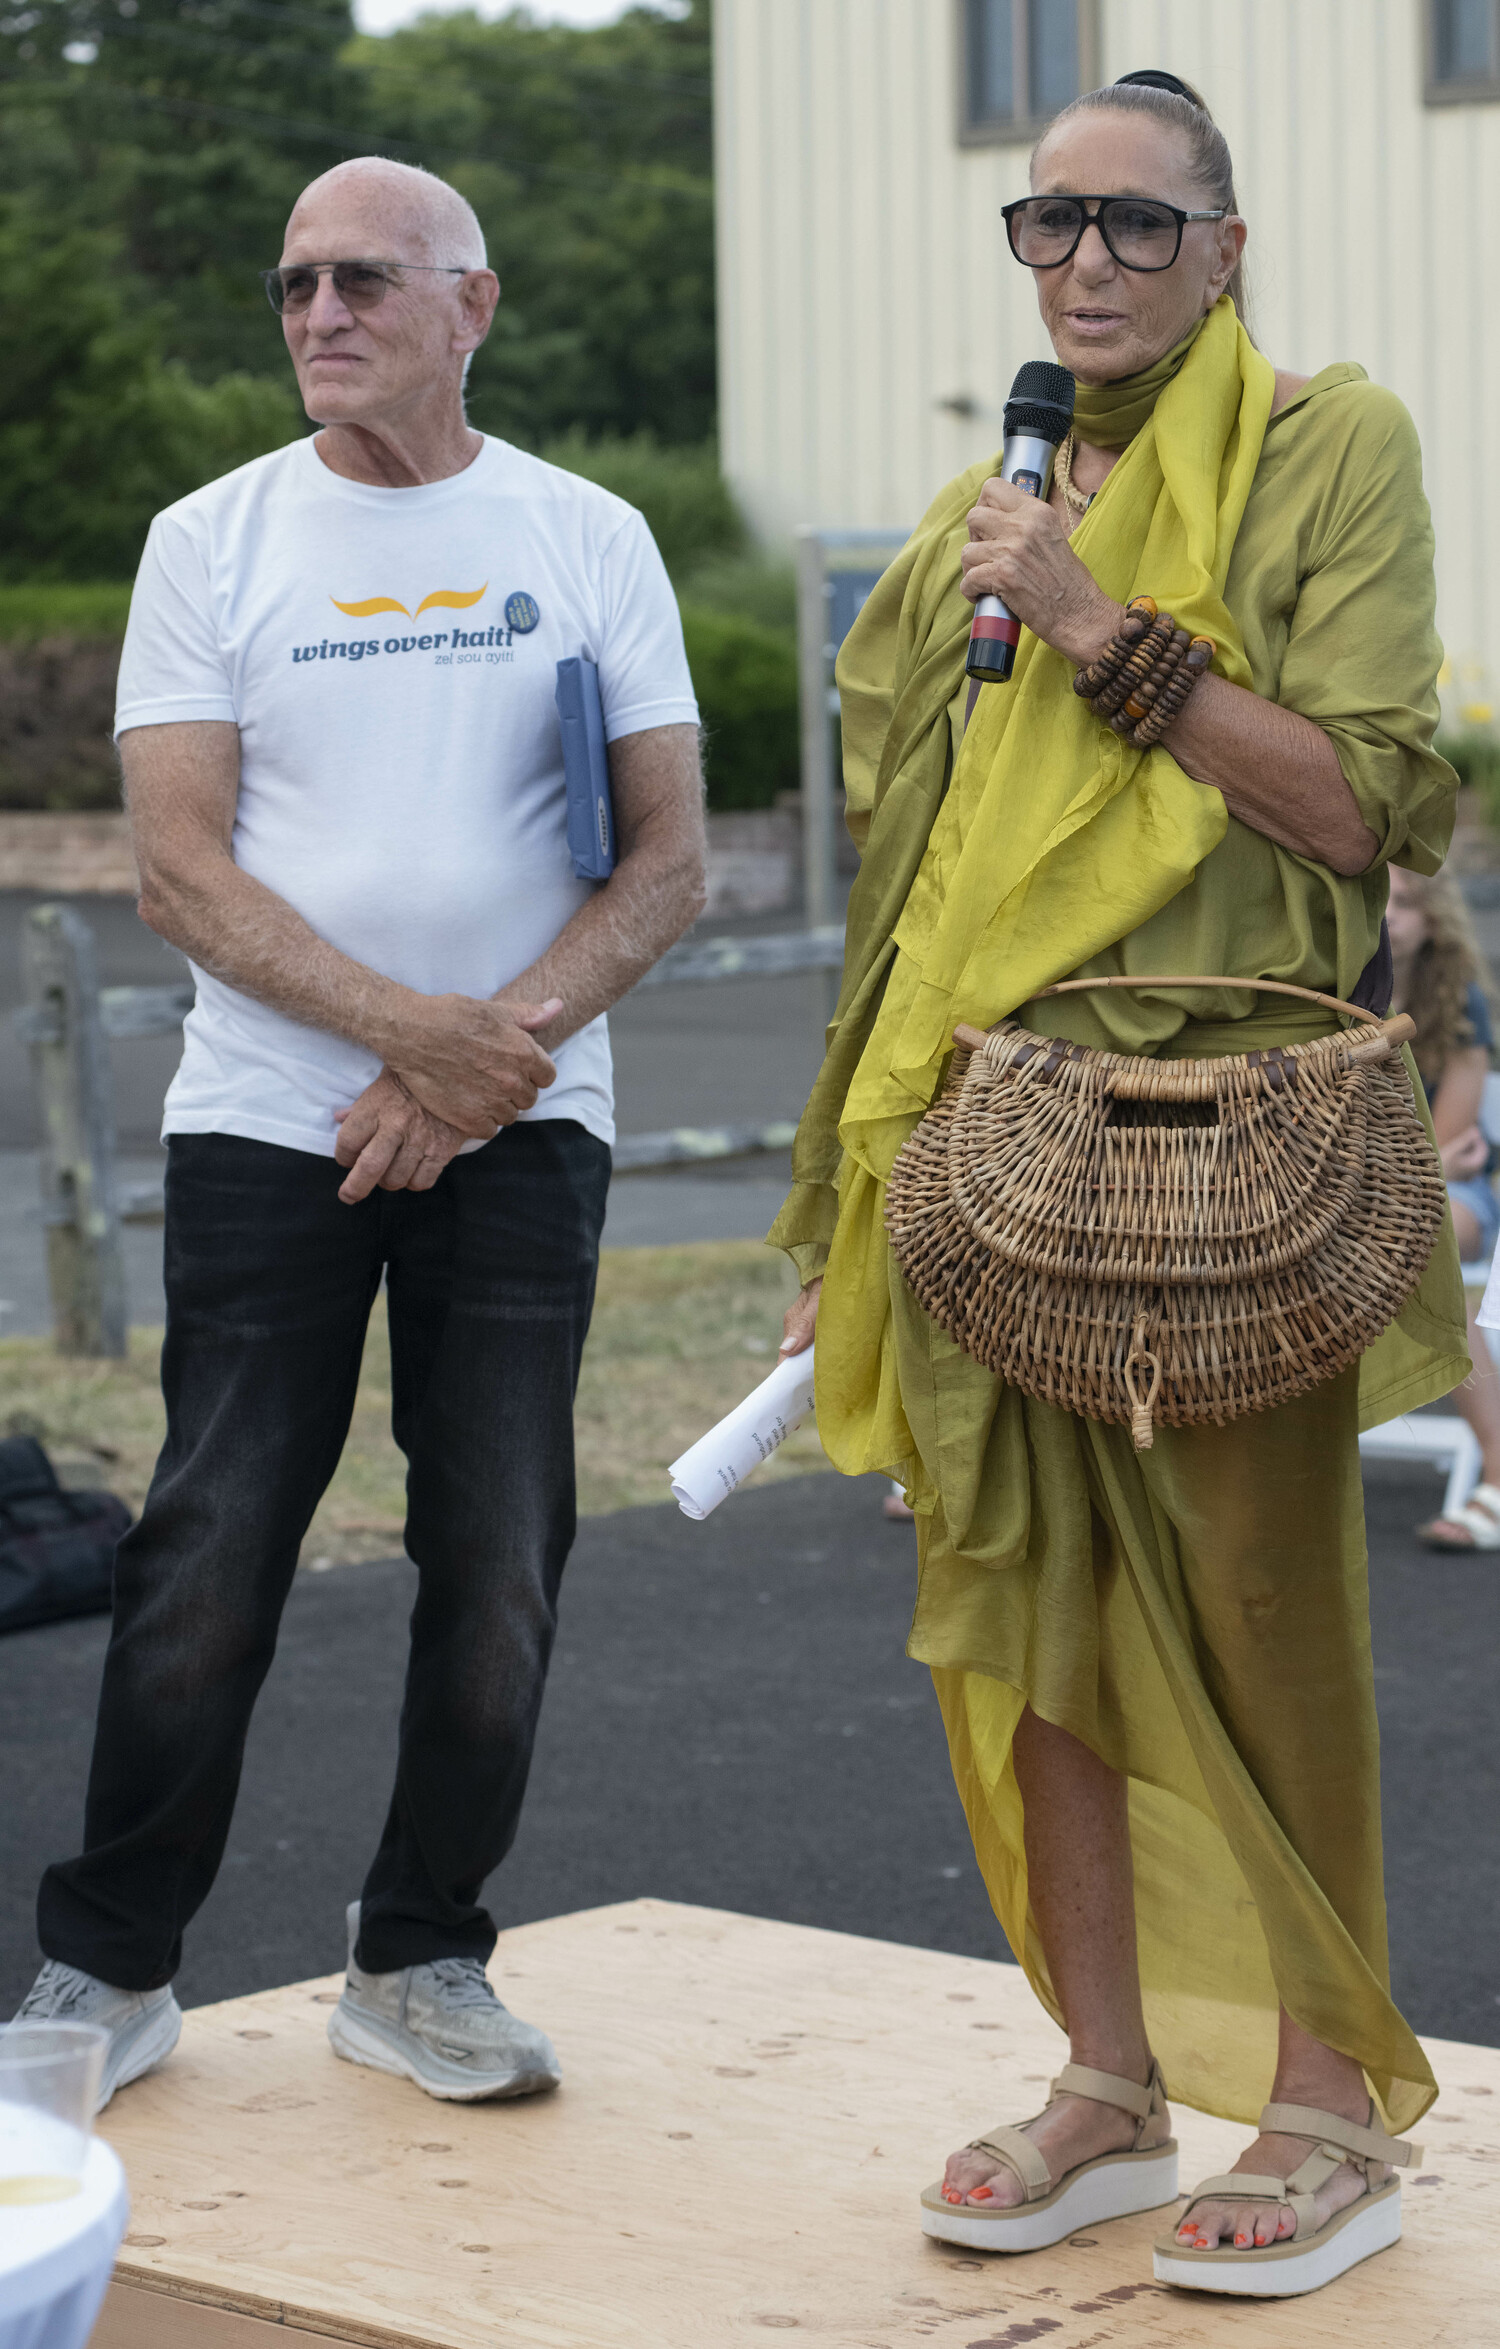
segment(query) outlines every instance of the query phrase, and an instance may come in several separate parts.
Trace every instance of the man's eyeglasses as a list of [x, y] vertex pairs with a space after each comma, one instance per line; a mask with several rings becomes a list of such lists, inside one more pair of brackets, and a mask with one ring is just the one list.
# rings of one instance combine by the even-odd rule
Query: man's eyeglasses
[[1141, 273], [1170, 268], [1179, 255], [1184, 227], [1188, 222], [1221, 220], [1227, 216], [1226, 208], [1185, 211], [1159, 200], [1132, 196], [1044, 195], [1024, 198], [1001, 207], [1011, 249], [1017, 260], [1036, 271], [1055, 268], [1072, 259], [1090, 222], [1096, 225], [1107, 250], [1121, 266]]
[[270, 305], [278, 315], [302, 313], [311, 307], [320, 277], [330, 275], [339, 298], [350, 311], [367, 311], [379, 306], [388, 290], [410, 272], [441, 274], [468, 274], [464, 268], [352, 260], [318, 265], [288, 265], [261, 272]]

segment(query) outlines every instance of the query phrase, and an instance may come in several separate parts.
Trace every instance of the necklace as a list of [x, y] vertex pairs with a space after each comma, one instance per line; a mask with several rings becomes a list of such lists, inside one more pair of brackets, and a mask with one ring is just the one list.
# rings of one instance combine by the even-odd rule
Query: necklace
[[1080, 518], [1087, 512], [1092, 500], [1092, 495], [1085, 495], [1076, 488], [1072, 479], [1072, 462], [1076, 441], [1074, 432], [1070, 429], [1058, 448], [1054, 465], [1054, 477], [1060, 489], [1067, 509], [1076, 517]]

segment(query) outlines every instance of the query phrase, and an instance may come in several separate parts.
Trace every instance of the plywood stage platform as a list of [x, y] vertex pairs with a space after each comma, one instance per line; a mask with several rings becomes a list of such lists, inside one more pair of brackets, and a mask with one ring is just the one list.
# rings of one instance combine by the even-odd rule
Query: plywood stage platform
[[[1421, 2129], [1429, 2158], [1406, 2192], [1406, 2240], [1319, 2296], [1291, 2303], [1228, 2303], [1154, 2287], [1148, 2250], [1162, 2215], [1117, 2222], [1047, 2253], [988, 2260], [928, 2243], [918, 2232], [915, 2197], [955, 2141], [1036, 2107], [1065, 2050], [1014, 1968], [646, 1900], [531, 1925], [503, 1935], [491, 1970], [500, 1996], [556, 2036], [567, 2077], [559, 2095], [509, 2105], [439, 2105], [408, 2084], [336, 2061], [323, 2034], [339, 1980], [307, 1983], [192, 2012], [171, 2066], [121, 2095], [103, 2123], [129, 2174], [134, 2216], [94, 2349], [289, 2349], [301, 2341], [379, 2349], [711, 2349], [793, 2331], [837, 2349], [1178, 2349], [1219, 2343], [1309, 2349], [1477, 2349], [1500, 2336], [1500, 2052], [1438, 2042], [1431, 2050], [1444, 2095]], [[1245, 2133], [1179, 2109], [1184, 2180], [1227, 2166]]]

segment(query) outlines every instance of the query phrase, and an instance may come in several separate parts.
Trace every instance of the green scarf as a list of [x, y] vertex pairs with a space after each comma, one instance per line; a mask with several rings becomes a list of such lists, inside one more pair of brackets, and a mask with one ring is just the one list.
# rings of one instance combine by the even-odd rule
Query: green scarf
[[[867, 1450], [852, 1423], [866, 1420], [890, 1302], [878, 1206], [893, 1158], [933, 1097], [959, 1020], [987, 1027], [1143, 923], [1185, 885], [1222, 836], [1228, 818], [1218, 791], [1190, 780], [1161, 746], [1143, 754], [1110, 732], [1071, 690], [1071, 664], [1024, 630], [1011, 685], [983, 691], [949, 781], [950, 705], [961, 688], [971, 609], [957, 588], [966, 515], [993, 463], [950, 484], [864, 607], [838, 664], [849, 731], [871, 724], [858, 681], [886, 679], [886, 692], [868, 698], [888, 719], [870, 808], [851, 806], [851, 830], [867, 835], [848, 920], [844, 982], [824, 1061], [793, 1147], [796, 1188], [770, 1236], [775, 1245], [833, 1241], [819, 1318], [819, 1424], [831, 1458]], [[1221, 599], [1230, 557], [1270, 414], [1275, 377], [1223, 298], [1186, 349], [1160, 362], [1153, 407], [1070, 542], [1107, 593], [1121, 602], [1143, 591], [1219, 645], [1215, 668], [1235, 682], [1250, 683], [1238, 632]], [[1095, 392], [1094, 402], [1129, 413], [1140, 380]]]
[[1099, 386], [1077, 385], [1073, 426], [1080, 441], [1111, 450], [1124, 449], [1150, 419], [1160, 395], [1177, 374], [1207, 321], [1199, 320], [1184, 339], [1147, 370], [1136, 375]]

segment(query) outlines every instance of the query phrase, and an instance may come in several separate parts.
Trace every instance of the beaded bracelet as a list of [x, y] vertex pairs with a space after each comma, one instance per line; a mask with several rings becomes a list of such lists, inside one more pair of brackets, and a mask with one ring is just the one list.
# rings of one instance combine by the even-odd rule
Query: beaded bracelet
[[[1131, 703], [1137, 691], [1169, 661], [1174, 633], [1174, 622], [1170, 612], [1159, 615], [1129, 655], [1117, 674], [1092, 698], [1094, 708], [1100, 716], [1113, 723], [1118, 713]], [[1133, 717], [1126, 721], [1127, 725], [1136, 722]]]
[[1109, 710], [1100, 709], [1115, 731], [1123, 735], [1145, 718], [1181, 668], [1191, 642], [1188, 631], [1172, 627], [1171, 615], [1162, 615], [1169, 632], [1148, 672], [1139, 676]]
[[1148, 748], [1159, 741], [1177, 717], [1217, 650], [1211, 637], [1192, 637], [1148, 596], [1132, 598], [1119, 631], [1096, 660], [1074, 677], [1074, 691], [1091, 703], [1101, 718], [1137, 748]]
[[1138, 596], [1127, 605], [1125, 618], [1119, 631], [1095, 662], [1074, 677], [1074, 691], [1082, 698], [1091, 699], [1116, 675], [1133, 648], [1146, 633], [1157, 614], [1155, 600], [1148, 596]]
[[1140, 748], [1149, 748], [1162, 738], [1211, 664], [1216, 648], [1211, 637], [1193, 637], [1182, 661], [1136, 728], [1131, 740]]

